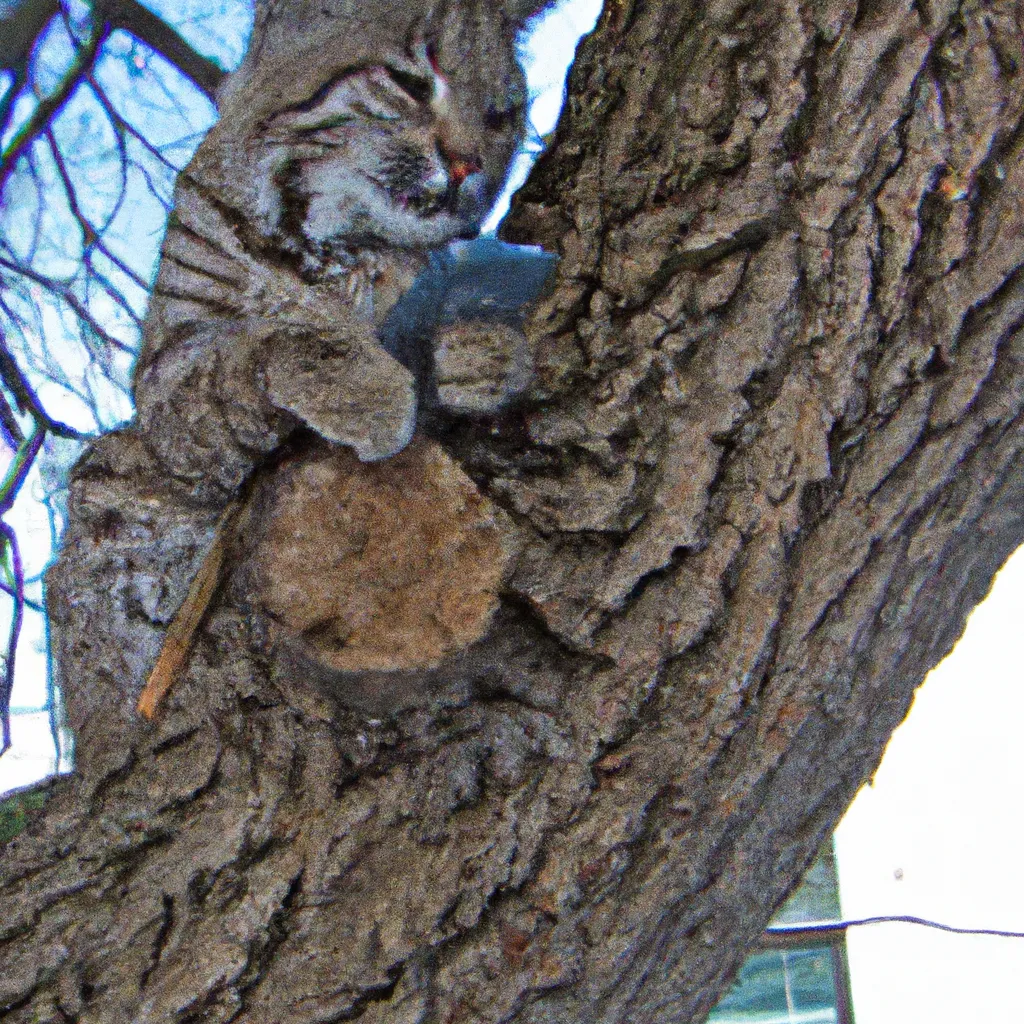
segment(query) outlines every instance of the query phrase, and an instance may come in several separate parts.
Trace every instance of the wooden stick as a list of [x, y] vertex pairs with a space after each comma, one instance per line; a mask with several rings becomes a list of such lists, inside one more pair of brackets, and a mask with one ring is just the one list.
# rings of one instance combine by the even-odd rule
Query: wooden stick
[[221, 581], [225, 555], [234, 534], [239, 506], [237, 500], [227, 508], [218, 523], [211, 546], [191, 584], [187, 595], [168, 628], [159, 656], [141, 693], [137, 705], [137, 710], [148, 719], [152, 719], [159, 703], [185, 666], [197, 631]]

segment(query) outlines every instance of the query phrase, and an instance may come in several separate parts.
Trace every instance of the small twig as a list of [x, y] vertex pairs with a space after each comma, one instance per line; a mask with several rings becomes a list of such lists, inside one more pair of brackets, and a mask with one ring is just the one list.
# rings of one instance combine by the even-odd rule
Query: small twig
[[19, 448], [0, 485], [0, 517], [10, 510], [42, 446], [46, 431], [38, 426]]
[[[25, 607], [33, 611], [41, 614], [45, 614], [45, 605], [24, 595], [23, 602]], [[3, 593], [10, 597], [14, 598], [16, 594], [15, 588], [2, 580], [0, 580], [0, 593]], [[30, 582], [25, 579], [26, 586]]]
[[38, 253], [43, 231], [43, 213], [46, 202], [44, 195], [44, 189], [40, 179], [37, 157], [37, 147], [30, 147], [25, 154], [25, 160], [28, 165], [31, 183], [34, 193], [34, 204], [35, 208], [32, 218], [32, 228], [31, 241], [21, 261], [25, 265], [33, 265]]
[[73, 181], [60, 148], [56, 141], [52, 128], [47, 128], [44, 133], [55, 164], [64, 187], [70, 210], [82, 233], [83, 260], [96, 278], [100, 281], [115, 300], [135, 322], [141, 326], [141, 318], [117, 288], [103, 277], [91, 263], [92, 253], [97, 250], [142, 290], [148, 292], [151, 286], [105, 245], [104, 236], [122, 206], [125, 194], [124, 148], [121, 133], [116, 133], [122, 154], [121, 167], [122, 184], [117, 201], [102, 227], [94, 225], [81, 208]]
[[134, 309], [126, 295], [122, 291], [111, 279], [94, 265], [93, 256], [95, 251], [99, 251], [102, 255], [109, 256], [103, 247], [101, 242], [97, 240], [93, 250], [85, 254], [83, 261], [94, 281], [98, 283], [113, 301], [134, 324], [141, 332], [145, 319]]
[[[91, 72], [85, 77], [95, 97], [103, 108], [118, 138], [123, 140], [122, 133], [126, 133], [130, 135], [158, 161], [174, 174], [178, 174], [182, 169], [164, 156], [160, 149], [151, 143], [138, 128], [133, 125], [117, 111]], [[156, 195], [151, 183], [150, 190]]]
[[236, 532], [240, 502], [230, 504], [218, 521], [211, 546], [190, 586], [187, 596], [175, 615], [166, 633], [159, 656], [139, 697], [137, 710], [148, 719], [152, 719], [161, 700], [185, 666], [196, 633], [221, 581], [224, 560]]
[[19, 158], [34, 142], [51, 120], [63, 107], [80, 83], [91, 65], [100, 47], [109, 33], [109, 28], [102, 25], [80, 49], [57, 88], [52, 94], [40, 100], [32, 114], [0, 154], [0, 190], [13, 170]]

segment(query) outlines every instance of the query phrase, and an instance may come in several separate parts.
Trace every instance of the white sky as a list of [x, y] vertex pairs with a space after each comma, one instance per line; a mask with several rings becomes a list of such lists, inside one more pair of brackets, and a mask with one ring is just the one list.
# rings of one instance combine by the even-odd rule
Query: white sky
[[[988, 598], [973, 612], [964, 635], [952, 653], [927, 677], [904, 724], [895, 732], [871, 787], [863, 788], [835, 834], [844, 916], [857, 918], [882, 914], [909, 914], [958, 926], [1024, 931], [1024, 889], [1021, 866], [1024, 855], [1024, 743], [1020, 740], [1024, 713], [1024, 630], [1020, 629], [1024, 574], [1024, 551], [1020, 549], [1001, 571]], [[955, 936], [913, 926], [892, 924], [853, 929], [848, 942], [857, 1024], [954, 1024], [998, 1024], [1024, 1021], [1024, 940]]]

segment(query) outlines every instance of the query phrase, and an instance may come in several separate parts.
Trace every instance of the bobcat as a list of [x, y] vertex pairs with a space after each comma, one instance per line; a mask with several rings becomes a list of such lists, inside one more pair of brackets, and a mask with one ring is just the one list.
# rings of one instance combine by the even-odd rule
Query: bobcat
[[[278, 0], [269, 19], [259, 6], [249, 54], [218, 95], [221, 117], [179, 180], [135, 377], [136, 420], [92, 445], [72, 475], [69, 525], [62, 554], [48, 577], [57, 672], [77, 735], [79, 769], [90, 772], [120, 759], [121, 736], [136, 726], [133, 706], [186, 592], [212, 549], [224, 558], [223, 520], [262, 465], [269, 474], [289, 438], [305, 430], [369, 463], [394, 455], [409, 443], [417, 420], [414, 374], [379, 346], [375, 333], [398, 298], [427, 265], [429, 250], [477, 233], [523, 134], [525, 90], [514, 52], [514, 34], [547, 0], [377, 0]], [[452, 409], [485, 410], [480, 394], [507, 396], [508, 388], [448, 385], [441, 397]], [[440, 349], [456, 351], [468, 344], [460, 328]]]
[[493, 0], [444, 4], [318, 5], [295, 2], [288, 20], [276, 11], [275, 31], [291, 26], [288, 38], [257, 38], [221, 100], [222, 115], [179, 184], [135, 381], [139, 428], [161, 462], [205, 497], [213, 486], [231, 493], [297, 419], [329, 441], [351, 445], [362, 460], [382, 459], [403, 448], [414, 428], [416, 397], [412, 375], [379, 348], [373, 330], [426, 264], [428, 250], [476, 233], [504, 179], [524, 124], [524, 83], [513, 53], [513, 31], [538, 5], [521, 9]]

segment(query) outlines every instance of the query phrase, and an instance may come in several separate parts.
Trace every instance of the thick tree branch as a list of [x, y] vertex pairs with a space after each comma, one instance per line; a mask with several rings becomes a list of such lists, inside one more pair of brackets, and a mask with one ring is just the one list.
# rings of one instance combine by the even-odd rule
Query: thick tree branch
[[60, 12], [61, 8], [58, 0], [23, 0], [15, 4], [6, 17], [0, 19], [0, 70], [23, 67], [36, 41], [52, 18]]
[[148, 46], [162, 55], [188, 77], [210, 98], [214, 98], [217, 88], [226, 75], [225, 71], [212, 60], [200, 54], [164, 21], [135, 0], [96, 0], [95, 9], [111, 28], [119, 28], [129, 32]]
[[[1024, 536], [1024, 40], [1016, 0], [715, 5], [628, 0], [608, 5], [595, 34], [579, 48], [562, 125], [514, 208], [507, 233], [561, 254], [557, 282], [528, 323], [538, 365], [534, 402], [495, 419], [431, 422], [433, 437], [500, 512], [513, 557], [490, 634], [437, 675], [438, 692], [400, 714], [372, 718], [326, 696], [312, 675], [269, 660], [240, 552], [159, 715], [146, 724], [131, 709], [140, 664], [122, 662], [127, 630], [152, 657], [210, 542], [217, 514], [196, 515], [195, 482], [158, 473], [147, 445], [129, 429], [96, 442], [74, 476], [68, 552], [48, 579], [66, 665], [69, 702], [100, 766], [7, 848], [0, 863], [0, 1004], [16, 1024], [36, 1019], [150, 1020], [456, 1022], [690, 1024], [707, 1012], [877, 761], [924, 675], [951, 647], [1000, 564]], [[266, 47], [286, 46], [288, 4], [263, 4]], [[228, 228], [203, 245], [226, 261], [242, 241]], [[385, 684], [423, 696], [422, 678], [390, 672]]]

